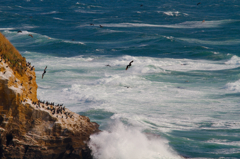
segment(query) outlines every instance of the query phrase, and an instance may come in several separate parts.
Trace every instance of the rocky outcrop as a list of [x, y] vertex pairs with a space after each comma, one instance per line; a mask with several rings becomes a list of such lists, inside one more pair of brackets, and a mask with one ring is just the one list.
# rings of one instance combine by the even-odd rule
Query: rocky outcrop
[[0, 112], [0, 158], [31, 159], [56, 159], [67, 158], [69, 159], [74, 158], [85, 159], [92, 158], [91, 155], [90, 150], [87, 146], [86, 142], [88, 141], [91, 134], [98, 132], [98, 124], [90, 121], [88, 117], [78, 115], [61, 105], [55, 105], [51, 103], [42, 102], [37, 99], [37, 86], [34, 68], [31, 64], [26, 62], [26, 61], [4, 36], [0, 32]]

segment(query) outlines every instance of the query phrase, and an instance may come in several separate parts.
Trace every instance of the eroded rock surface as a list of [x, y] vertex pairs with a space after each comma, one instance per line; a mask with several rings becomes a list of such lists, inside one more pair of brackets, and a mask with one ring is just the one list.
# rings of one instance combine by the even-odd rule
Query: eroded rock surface
[[[52, 103], [40, 102], [37, 98], [37, 84], [34, 69], [18, 52], [4, 36], [0, 32], [0, 112], [0, 158], [31, 159], [41, 159], [80, 158], [85, 159], [92, 158], [91, 155], [90, 150], [87, 146], [86, 142], [88, 141], [91, 134], [98, 132], [98, 123], [90, 122], [89, 117], [81, 116], [60, 105], [57, 106]], [[20, 60], [16, 60], [18, 56]]]

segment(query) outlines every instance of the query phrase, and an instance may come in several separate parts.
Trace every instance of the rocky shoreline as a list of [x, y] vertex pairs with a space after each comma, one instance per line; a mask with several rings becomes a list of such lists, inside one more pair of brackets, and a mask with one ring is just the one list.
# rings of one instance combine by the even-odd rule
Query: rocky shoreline
[[37, 86], [34, 66], [29, 65], [26, 61], [4, 36], [0, 32], [0, 112], [0, 158], [7, 159], [15, 158], [16, 159], [33, 159], [31, 158], [40, 159], [59, 159], [64, 158], [73, 159], [88, 159], [92, 158], [91, 151], [87, 146], [87, 142], [90, 138], [90, 135], [99, 132], [98, 125], [97, 123], [91, 122], [89, 118], [85, 116], [81, 116], [73, 112], [61, 105], [54, 105], [53, 103], [43, 102], [37, 99]]

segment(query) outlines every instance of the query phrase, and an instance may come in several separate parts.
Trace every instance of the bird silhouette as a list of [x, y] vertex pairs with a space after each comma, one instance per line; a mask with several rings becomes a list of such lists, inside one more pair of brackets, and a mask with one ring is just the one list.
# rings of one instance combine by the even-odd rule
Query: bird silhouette
[[198, 3], [196, 4], [198, 5], [202, 3], [200, 2]]
[[27, 35], [30, 36], [33, 38], [32, 34]]
[[126, 70], [130, 67], [132, 62], [134, 61], [132, 60], [129, 64], [128, 66], [127, 64]]
[[43, 78], [43, 77], [46, 72], [47, 66], [46, 66], [42, 75], [42, 80]]

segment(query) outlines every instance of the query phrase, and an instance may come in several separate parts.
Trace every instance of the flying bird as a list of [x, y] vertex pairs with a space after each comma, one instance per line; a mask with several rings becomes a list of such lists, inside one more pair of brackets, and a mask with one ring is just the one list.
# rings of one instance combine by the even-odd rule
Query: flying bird
[[32, 34], [27, 35], [30, 36], [33, 38]]
[[46, 72], [47, 66], [46, 66], [42, 75], [42, 80], [43, 78], [43, 77]]
[[200, 2], [198, 3], [196, 4], [198, 5], [202, 3]]
[[104, 65], [110, 67], [111, 67], [108, 63], [107, 65]]
[[21, 29], [20, 31], [19, 29], [18, 33], [22, 33]]
[[104, 26], [100, 25], [98, 25], [102, 28]]
[[127, 64], [126, 70], [130, 67], [132, 62], [134, 61], [132, 60], [129, 64], [128, 66]]

